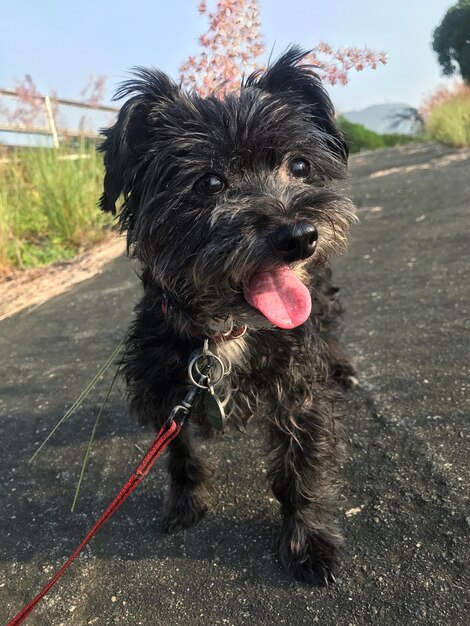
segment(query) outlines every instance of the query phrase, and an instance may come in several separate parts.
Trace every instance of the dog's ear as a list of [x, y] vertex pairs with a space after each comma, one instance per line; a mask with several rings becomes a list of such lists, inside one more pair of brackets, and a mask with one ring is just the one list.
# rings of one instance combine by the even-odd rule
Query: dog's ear
[[327, 147], [346, 165], [349, 151], [343, 133], [336, 122], [334, 108], [331, 101], [318, 76], [309, 65], [302, 65], [301, 61], [310, 53], [294, 46], [286, 51], [277, 61], [264, 72], [256, 72], [247, 79], [245, 85], [258, 88], [273, 94], [281, 94], [306, 108], [313, 122], [324, 134], [324, 139]]
[[133, 73], [135, 78], [125, 82], [116, 93], [115, 100], [132, 95], [121, 108], [116, 122], [112, 127], [102, 130], [105, 139], [99, 147], [100, 151], [104, 153], [105, 176], [104, 181], [104, 190], [99, 202], [100, 207], [105, 211], [116, 213], [116, 202], [122, 192], [126, 197], [136, 179], [139, 170], [144, 164], [152, 129], [160, 107], [165, 100], [173, 100], [179, 92], [179, 87], [168, 78], [165, 74], [153, 69], [136, 68]]

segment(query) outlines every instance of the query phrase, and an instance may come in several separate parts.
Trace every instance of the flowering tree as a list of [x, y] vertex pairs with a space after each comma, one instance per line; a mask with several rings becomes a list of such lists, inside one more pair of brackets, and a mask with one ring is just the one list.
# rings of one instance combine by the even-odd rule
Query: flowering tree
[[104, 75], [100, 75], [96, 77], [94, 75], [90, 74], [84, 87], [80, 93], [83, 102], [92, 105], [97, 105], [101, 103], [105, 95], [107, 77]]
[[[82, 102], [94, 106], [98, 105], [103, 102], [106, 90], [106, 85], [107, 77], [104, 75], [100, 75], [96, 77], [94, 75], [90, 74], [84, 87], [80, 92]], [[78, 129], [80, 133], [84, 133], [86, 129], [87, 124], [91, 124], [91, 128], [94, 125], [87, 115], [83, 114], [80, 118], [78, 124]], [[114, 117], [111, 122], [112, 124], [114, 121]]]
[[[257, 0], [219, 0], [213, 12], [209, 12], [206, 0], [199, 2], [199, 12], [208, 17], [209, 25], [207, 32], [199, 37], [199, 43], [202, 49], [199, 55], [190, 57], [180, 68], [180, 75], [183, 86], [195, 89], [201, 95], [207, 95], [216, 89], [222, 93], [238, 87], [243, 76], [263, 67], [260, 58], [265, 49], [262, 38], [258, 4]], [[375, 69], [377, 65], [386, 63], [385, 53], [377, 53], [367, 48], [333, 48], [326, 43], [320, 42], [303, 61], [316, 67], [317, 72], [324, 81], [333, 85], [339, 83], [345, 85], [348, 81], [348, 73], [352, 68], [359, 72], [367, 67]]]
[[0, 116], [9, 123], [25, 127], [31, 127], [42, 124], [44, 119], [44, 101], [40, 97], [32, 77], [27, 73], [21, 81], [16, 81], [15, 90], [17, 100], [13, 108], [0, 103]]
[[[47, 122], [44, 97], [39, 93], [31, 76], [27, 73], [21, 81], [16, 80], [15, 91], [16, 97], [12, 103], [11, 98], [5, 99], [6, 104], [0, 101], [0, 119], [5, 120], [8, 124], [25, 128], [42, 127], [47, 126]], [[96, 77], [90, 75], [85, 86], [80, 93], [83, 102], [92, 105], [96, 105], [103, 101], [106, 84], [106, 77], [102, 75]], [[58, 121], [59, 108], [57, 92], [51, 89], [50, 96], [50, 105], [56, 125], [61, 125]], [[82, 132], [86, 123], [86, 116], [81, 116], [77, 127]]]
[[[200, 53], [190, 57], [180, 68], [180, 77], [183, 86], [204, 95], [217, 91], [221, 94], [237, 87], [244, 76], [258, 69], [263, 69], [261, 57], [265, 49], [262, 36], [258, 4], [257, 0], [218, 0], [213, 11], [209, 11], [207, 1], [203, 0], [199, 2], [198, 12], [208, 17], [209, 25], [207, 32], [199, 37]], [[386, 64], [386, 57], [384, 53], [377, 53], [367, 48], [334, 48], [324, 42], [319, 42], [302, 62], [314, 65], [321, 79], [332, 85], [348, 83], [350, 70], [360, 71], [366, 68], [374, 69], [380, 64]], [[44, 121], [44, 101], [40, 98], [31, 76], [27, 75], [16, 86], [17, 104], [16, 108], [7, 108], [0, 103], [0, 117], [20, 126], [29, 127], [40, 125], [39, 120]], [[104, 76], [89, 76], [87, 84], [81, 93], [82, 101], [94, 105], [98, 104], [103, 100], [106, 80]], [[56, 95], [52, 93], [51, 104], [55, 119], [57, 114]], [[78, 127], [83, 130], [87, 118], [82, 116]]]

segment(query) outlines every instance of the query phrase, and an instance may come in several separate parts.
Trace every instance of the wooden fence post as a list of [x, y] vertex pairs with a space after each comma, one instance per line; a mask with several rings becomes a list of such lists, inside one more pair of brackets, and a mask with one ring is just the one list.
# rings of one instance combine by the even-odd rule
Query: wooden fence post
[[47, 114], [52, 137], [53, 139], [54, 146], [57, 150], [59, 148], [59, 144], [57, 132], [54, 119], [52, 108], [49, 96], [45, 96], [44, 99]]

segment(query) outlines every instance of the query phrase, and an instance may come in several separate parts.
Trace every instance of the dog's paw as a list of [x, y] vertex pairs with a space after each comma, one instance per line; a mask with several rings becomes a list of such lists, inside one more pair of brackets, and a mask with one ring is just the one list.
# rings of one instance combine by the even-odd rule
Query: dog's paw
[[356, 375], [357, 373], [355, 369], [350, 365], [338, 365], [333, 367], [332, 373], [332, 377], [343, 390], [346, 391], [353, 389], [359, 385], [359, 380]]
[[195, 491], [181, 491], [168, 494], [161, 520], [161, 527], [164, 532], [170, 533], [191, 527], [199, 522], [204, 516], [208, 509], [207, 499], [204, 495]]
[[279, 554], [280, 560], [285, 569], [298, 580], [304, 582], [321, 586], [326, 586], [337, 581], [335, 577], [340, 567], [340, 547], [343, 541], [339, 535], [327, 532], [317, 533], [295, 525], [294, 529], [284, 529], [279, 540]]

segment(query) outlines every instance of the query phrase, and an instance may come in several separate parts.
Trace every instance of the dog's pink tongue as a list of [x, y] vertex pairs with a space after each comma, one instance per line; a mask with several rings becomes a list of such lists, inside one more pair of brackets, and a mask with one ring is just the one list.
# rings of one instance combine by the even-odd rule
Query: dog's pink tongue
[[258, 273], [253, 276], [248, 285], [244, 287], [244, 296], [249, 304], [260, 311], [269, 321], [278, 327], [286, 329], [294, 328], [304, 323], [309, 317], [311, 310], [311, 297], [307, 288], [288, 266], [277, 269]]

